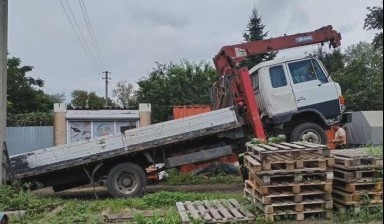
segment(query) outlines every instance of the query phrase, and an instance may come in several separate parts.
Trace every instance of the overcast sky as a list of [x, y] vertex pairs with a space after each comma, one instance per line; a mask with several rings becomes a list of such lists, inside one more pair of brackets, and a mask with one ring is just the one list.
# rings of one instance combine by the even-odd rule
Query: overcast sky
[[[84, 0], [86, 8], [101, 55], [105, 62], [104, 68], [112, 73], [109, 88], [113, 89], [118, 81], [123, 80], [133, 83], [148, 75], [157, 62], [164, 63], [186, 59], [196, 61], [204, 60], [210, 62], [222, 46], [240, 43], [253, 7], [257, 8], [270, 37], [312, 31], [326, 25], [331, 25], [342, 34], [342, 43], [343, 49], [360, 41], [371, 41], [375, 33], [363, 30], [364, 18], [368, 11], [365, 7], [381, 5], [382, 0], [231, 0], [113, 0]], [[8, 50], [10, 55], [21, 58], [23, 65], [31, 65], [35, 68], [27, 75], [45, 80], [44, 91], [48, 93], [66, 93], [66, 102], [70, 101], [70, 92], [76, 89], [94, 91], [100, 96], [104, 96], [104, 83], [100, 69], [89, 60], [68, 20], [59, 0], [9, 0], [9, 27]], [[78, 0], [67, 0], [88, 43], [91, 48], [92, 44]], [[281, 52], [278, 57], [294, 54], [298, 55], [313, 51], [317, 46], [313, 46], [297, 50]], [[93, 57], [98, 60], [97, 54]], [[66, 12], [70, 15], [68, 7]], [[65, 6], [66, 0], [62, 0]]]

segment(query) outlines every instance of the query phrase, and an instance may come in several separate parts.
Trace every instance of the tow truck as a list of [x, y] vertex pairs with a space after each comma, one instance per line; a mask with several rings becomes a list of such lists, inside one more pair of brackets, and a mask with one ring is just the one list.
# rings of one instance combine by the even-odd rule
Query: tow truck
[[[334, 116], [340, 116], [343, 104], [338, 100], [341, 95], [340, 87], [330, 79], [320, 61], [313, 58], [305, 58], [290, 60], [264, 62], [249, 71], [238, 66], [247, 56], [312, 44], [329, 42], [332, 47], [339, 47], [341, 38], [339, 33], [333, 30], [331, 25], [311, 32], [303, 33], [264, 40], [223, 47], [213, 60], [220, 78], [215, 93], [213, 103], [213, 111], [189, 117], [155, 124], [125, 131], [122, 135], [111, 137], [102, 137], [97, 139], [47, 148], [8, 157], [7, 172], [7, 182], [18, 182], [27, 183], [30, 188], [52, 187], [55, 191], [59, 191], [87, 184], [94, 186], [98, 184], [104, 184], [113, 197], [133, 197], [141, 195], [144, 191], [147, 183], [145, 168], [152, 164], [165, 163], [165, 169], [177, 167], [187, 164], [210, 160], [230, 154], [244, 151], [244, 143], [252, 137], [266, 139], [266, 133], [273, 132], [275, 127], [282, 127], [282, 131], [290, 132], [295, 138], [298, 128], [306, 124], [318, 121], [325, 126], [337, 120], [332, 120]], [[279, 95], [291, 94], [294, 100], [299, 100], [296, 90], [296, 84], [290, 76], [297, 70], [299, 75], [305, 76], [305, 71], [310, 71], [311, 76], [318, 90], [312, 90], [316, 94], [329, 90], [323, 87], [327, 85], [334, 85], [335, 99], [330, 100], [334, 103], [337, 99], [337, 113], [328, 116], [320, 110], [316, 111], [316, 107], [304, 109], [298, 105], [290, 109], [290, 114], [283, 115], [276, 112], [274, 104], [279, 101], [280, 96], [282, 101], [288, 98]], [[306, 136], [313, 132], [313, 127], [306, 131], [298, 137]], [[278, 88], [274, 84], [274, 76], [279, 77]], [[321, 71], [326, 77], [320, 78]], [[312, 66], [302, 68], [302, 64]], [[280, 73], [274, 71], [280, 68]]]

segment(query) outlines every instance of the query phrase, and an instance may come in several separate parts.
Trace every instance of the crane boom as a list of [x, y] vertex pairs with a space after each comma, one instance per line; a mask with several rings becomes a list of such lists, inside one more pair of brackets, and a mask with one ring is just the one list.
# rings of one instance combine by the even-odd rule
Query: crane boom
[[[314, 31], [305, 33], [300, 33], [292, 35], [287, 35], [275, 38], [264, 40], [255, 41], [239, 44], [226, 46], [222, 47], [218, 54], [213, 59], [217, 71], [221, 78], [222, 82], [228, 79], [230, 83], [229, 86], [233, 99], [233, 103], [240, 108], [247, 112], [249, 122], [252, 125], [254, 133], [257, 138], [265, 139], [266, 137], [259, 113], [259, 109], [255, 99], [249, 73], [247, 68], [239, 68], [239, 63], [245, 60], [247, 57], [260, 54], [286, 49], [328, 42], [329, 42], [330, 46], [335, 48], [341, 45], [341, 34], [334, 30], [332, 26], [328, 25]], [[227, 105], [222, 101], [227, 102], [228, 94], [218, 94], [220, 99], [218, 100], [219, 104], [214, 106], [216, 109]], [[221, 83], [222, 87], [224, 88], [224, 83]]]

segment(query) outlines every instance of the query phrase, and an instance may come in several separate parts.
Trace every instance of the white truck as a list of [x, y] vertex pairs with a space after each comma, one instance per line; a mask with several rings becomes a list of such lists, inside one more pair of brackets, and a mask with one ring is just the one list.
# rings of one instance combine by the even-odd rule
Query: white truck
[[284, 134], [290, 137], [290, 141], [305, 141], [326, 144], [327, 138], [324, 130], [331, 125], [340, 122], [345, 108], [344, 101], [339, 84], [333, 81], [322, 64], [318, 59], [311, 57], [298, 57], [294, 58], [273, 60], [261, 63], [250, 70], [254, 93], [261, 113], [261, 118], [267, 133], [271, 133], [271, 135]]

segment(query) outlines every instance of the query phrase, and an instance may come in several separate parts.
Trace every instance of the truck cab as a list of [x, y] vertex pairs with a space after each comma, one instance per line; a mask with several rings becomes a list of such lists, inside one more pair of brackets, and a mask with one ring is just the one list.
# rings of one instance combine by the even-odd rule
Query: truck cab
[[279, 59], [263, 62], [253, 67], [250, 71], [254, 94], [258, 103], [262, 121], [265, 127], [266, 131], [272, 134], [284, 134], [290, 137], [291, 142], [300, 140], [324, 144], [327, 142], [326, 138], [325, 131], [330, 125], [341, 121], [343, 112], [345, 108], [340, 86], [339, 84], [333, 81], [322, 64], [317, 58], [311, 57], [296, 57]]

